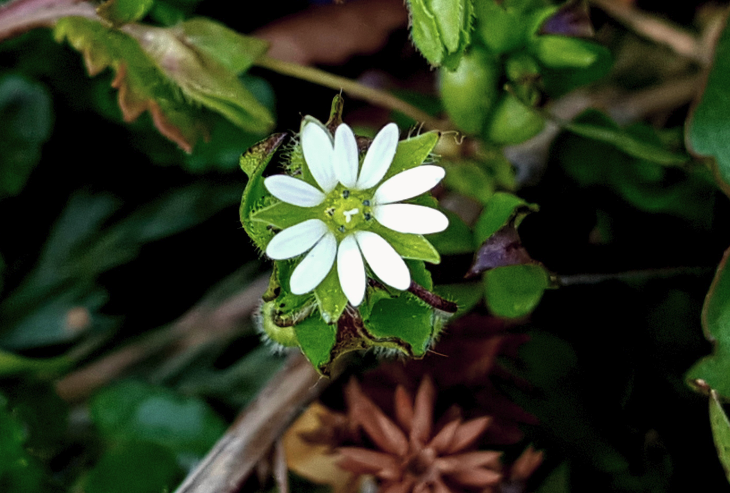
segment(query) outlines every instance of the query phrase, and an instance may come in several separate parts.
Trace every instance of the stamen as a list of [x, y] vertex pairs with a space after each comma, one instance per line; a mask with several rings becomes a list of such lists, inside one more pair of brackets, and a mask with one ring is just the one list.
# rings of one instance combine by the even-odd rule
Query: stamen
[[351, 216], [356, 214], [359, 213], [359, 209], [358, 208], [354, 208], [348, 211], [343, 211], [344, 216], [345, 215], [347, 224], [348, 223], [351, 222], [352, 218]]
[[369, 221], [370, 219], [371, 221], [372, 215], [369, 213], [365, 213], [364, 216], [365, 220]]
[[365, 199], [367, 200], [363, 200], [362, 204], [367, 207], [371, 206], [369, 205], [371, 204], [369, 199]]
[[338, 231], [342, 233], [346, 232], [345, 231], [345, 227], [342, 225], [338, 227]]
[[350, 191], [346, 189], [345, 188], [342, 192], [342, 196], [345, 200], [346, 199], [350, 196]]

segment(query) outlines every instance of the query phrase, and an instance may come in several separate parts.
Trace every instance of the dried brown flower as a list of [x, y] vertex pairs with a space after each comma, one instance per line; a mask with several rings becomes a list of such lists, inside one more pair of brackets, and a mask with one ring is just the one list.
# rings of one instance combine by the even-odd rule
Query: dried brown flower
[[371, 474], [380, 480], [380, 493], [445, 493], [476, 489], [482, 491], [498, 484], [502, 478], [499, 452], [473, 450], [473, 445], [490, 424], [491, 418], [482, 417], [463, 422], [459, 417], [438, 428], [434, 424], [434, 405], [436, 392], [430, 377], [426, 376], [422, 380], [414, 400], [401, 385], [395, 390], [395, 415], [397, 424], [366, 396], [355, 379], [351, 380], [344, 391], [350, 418], [361, 426], [372, 442], [373, 448], [357, 447], [341, 447], [336, 450], [343, 459], [338, 463], [343, 469], [359, 474]]

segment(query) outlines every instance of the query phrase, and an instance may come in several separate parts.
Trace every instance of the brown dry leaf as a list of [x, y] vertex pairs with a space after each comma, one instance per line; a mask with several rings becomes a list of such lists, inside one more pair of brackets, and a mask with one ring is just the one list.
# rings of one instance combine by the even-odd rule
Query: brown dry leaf
[[321, 443], [315, 443], [305, 437], [316, 433], [322, 427], [322, 423], [338, 420], [338, 414], [314, 401], [286, 432], [282, 440], [289, 469], [312, 482], [331, 486], [333, 493], [345, 493], [357, 490], [359, 480], [357, 476], [337, 466], [337, 462], [342, 460], [342, 456], [333, 452], [329, 445]]
[[407, 26], [408, 16], [403, 0], [355, 0], [346, 3], [312, 7], [302, 12], [282, 19], [260, 29], [254, 35], [271, 43], [268, 55], [273, 58], [305, 65], [313, 64], [336, 65], [342, 64], [354, 55], [372, 54], [384, 46], [390, 33], [399, 28]]

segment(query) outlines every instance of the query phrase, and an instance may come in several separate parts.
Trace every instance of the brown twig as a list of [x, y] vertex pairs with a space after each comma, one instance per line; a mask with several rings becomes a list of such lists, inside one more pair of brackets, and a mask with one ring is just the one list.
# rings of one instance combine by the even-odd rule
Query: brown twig
[[300, 353], [291, 354], [286, 364], [270, 381], [251, 404], [243, 411], [225, 434], [178, 488], [175, 493], [236, 493], [259, 461], [264, 457], [274, 443], [304, 407], [321, 393], [328, 384], [330, 380], [320, 378], [312, 366]]
[[587, 285], [597, 284], [608, 281], [615, 280], [627, 281], [668, 278], [680, 275], [690, 275], [697, 276], [706, 275], [713, 272], [715, 268], [714, 266], [697, 266], [693, 267], [672, 267], [651, 269], [635, 270], [613, 273], [593, 273], [558, 276], [557, 280], [560, 286]]
[[711, 54], [704, 47], [700, 39], [684, 29], [656, 16], [639, 10], [628, 4], [614, 0], [591, 0], [592, 4], [596, 5], [614, 18], [638, 34], [660, 44], [666, 45], [675, 52], [702, 65], [710, 64]]

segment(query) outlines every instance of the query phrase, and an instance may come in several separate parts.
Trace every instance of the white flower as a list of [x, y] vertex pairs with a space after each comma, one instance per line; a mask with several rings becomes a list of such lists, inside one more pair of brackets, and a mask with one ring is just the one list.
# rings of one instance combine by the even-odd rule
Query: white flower
[[318, 122], [310, 120], [302, 127], [301, 144], [305, 161], [318, 188], [300, 179], [285, 175], [270, 176], [263, 182], [270, 193], [283, 202], [317, 211], [315, 216], [279, 232], [267, 245], [266, 254], [274, 260], [290, 259], [309, 251], [292, 273], [290, 287], [293, 294], [304, 294], [315, 289], [327, 276], [336, 260], [338, 276], [341, 288], [351, 305], [358, 306], [363, 300], [366, 288], [365, 261], [373, 273], [384, 283], [397, 289], [406, 290], [410, 285], [410, 273], [403, 259], [383, 237], [369, 230], [373, 220], [399, 233], [427, 234], [443, 231], [449, 225], [446, 216], [433, 208], [412, 204], [396, 203], [421, 195], [435, 186], [445, 175], [444, 168], [432, 165], [423, 165], [398, 173], [381, 183], [392, 163], [398, 143], [399, 131], [394, 123], [388, 124], [376, 135], [360, 167], [358, 149], [354, 133], [348, 125], [342, 124], [337, 128], [333, 139], [329, 131]]

